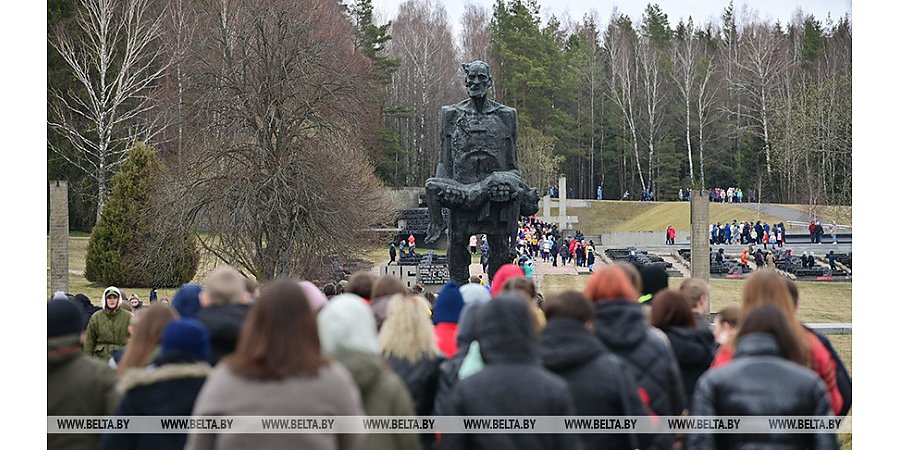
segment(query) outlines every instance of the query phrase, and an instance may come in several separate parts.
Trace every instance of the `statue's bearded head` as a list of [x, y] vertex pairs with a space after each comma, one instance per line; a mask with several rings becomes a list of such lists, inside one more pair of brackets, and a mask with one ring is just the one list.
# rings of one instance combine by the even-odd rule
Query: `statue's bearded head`
[[469, 97], [486, 97], [488, 90], [492, 85], [492, 79], [490, 75], [490, 70], [488, 64], [479, 60], [461, 65], [466, 73], [465, 83]]

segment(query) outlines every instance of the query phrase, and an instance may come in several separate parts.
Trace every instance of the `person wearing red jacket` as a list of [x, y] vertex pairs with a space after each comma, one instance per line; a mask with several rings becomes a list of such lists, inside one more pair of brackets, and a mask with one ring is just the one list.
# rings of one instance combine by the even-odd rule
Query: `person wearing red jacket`
[[[836, 415], [843, 409], [843, 398], [837, 386], [836, 365], [830, 353], [813, 333], [804, 328], [802, 324], [796, 317], [793, 301], [786, 280], [774, 270], [762, 268], [749, 277], [744, 287], [741, 311], [742, 318], [754, 307], [764, 304], [773, 304], [781, 309], [791, 324], [797, 344], [802, 349], [807, 367], [815, 371], [825, 383], [832, 409]], [[734, 340], [720, 347], [711, 367], [716, 368], [730, 363], [734, 357]]]

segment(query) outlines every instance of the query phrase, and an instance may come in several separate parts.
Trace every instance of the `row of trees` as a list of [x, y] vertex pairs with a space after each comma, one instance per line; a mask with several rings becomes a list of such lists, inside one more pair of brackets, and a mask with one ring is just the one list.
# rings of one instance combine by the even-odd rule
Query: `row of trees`
[[198, 242], [222, 259], [264, 279], [280, 275], [311, 273], [335, 256], [351, 251], [351, 231], [387, 222], [389, 210], [380, 196], [381, 186], [422, 186], [435, 169], [438, 156], [438, 110], [465, 97], [460, 63], [479, 58], [491, 64], [497, 99], [520, 110], [520, 164], [530, 183], [544, 190], [562, 172], [580, 196], [590, 196], [600, 184], [608, 197], [652, 188], [659, 198], [673, 197], [680, 187], [736, 186], [758, 189], [764, 201], [850, 204], [851, 27], [847, 18], [821, 20], [799, 12], [787, 24], [767, 22], [729, 5], [715, 22], [696, 24], [689, 18], [673, 25], [658, 6], [650, 4], [639, 19], [612, 12], [604, 22], [595, 13], [577, 21], [553, 17], [543, 21], [537, 0], [498, 0], [492, 10], [467, 4], [458, 43], [440, 0], [407, 0], [391, 20], [380, 24], [370, 1], [292, 0], [48, 0], [48, 176], [70, 180], [71, 225], [88, 231], [104, 213], [111, 176], [120, 171], [128, 150], [141, 141], [157, 151], [163, 167], [150, 180], [166, 197], [146, 217], [201, 229]]
[[406, 112], [387, 121], [400, 137], [396, 159], [403, 160], [385, 180], [394, 185], [422, 185], [433, 170], [437, 156], [437, 113], [440, 105], [452, 103], [462, 98], [460, 62], [481, 58], [491, 64], [497, 99], [518, 109], [523, 133], [520, 151], [527, 155], [522, 166], [531, 183], [544, 189], [558, 173], [565, 173], [580, 196], [590, 197], [599, 184], [609, 196], [653, 188], [659, 198], [674, 198], [681, 187], [737, 186], [757, 190], [764, 201], [818, 204], [849, 204], [851, 196], [851, 27], [848, 17], [820, 19], [797, 11], [788, 24], [760, 19], [753, 10], [738, 11], [729, 3], [718, 20], [700, 24], [689, 17], [673, 24], [657, 4], [648, 4], [641, 17], [631, 18], [614, 10], [604, 23], [595, 13], [576, 21], [552, 17], [542, 22], [537, 0], [498, 0], [491, 11], [473, 4], [466, 5], [458, 47], [449, 37], [450, 29], [443, 6], [437, 0], [409, 0], [400, 6], [391, 26], [387, 52], [400, 62], [391, 87], [391, 102]]
[[[386, 222], [390, 213], [372, 163], [379, 159], [377, 134], [385, 109], [385, 90], [390, 78], [383, 75], [380, 28], [367, 22], [365, 6], [349, 10], [334, 0], [217, 0], [198, 2], [179, 0], [80, 0], [73, 3], [50, 1], [48, 48], [50, 74], [48, 78], [49, 176], [72, 179], [74, 226], [90, 229], [95, 220], [107, 226], [96, 227], [91, 246], [107, 252], [134, 223], [177, 225], [177, 229], [199, 229], [198, 243], [222, 260], [262, 280], [287, 275], [314, 277], [327, 274], [335, 257], [351, 256], [357, 231]], [[154, 198], [144, 202], [122, 222], [123, 204], [108, 204], [109, 179], [121, 169], [131, 148], [143, 141], [158, 153], [162, 169], [133, 174]], [[119, 248], [123, 258], [165, 260], [167, 256]], [[123, 281], [94, 263], [91, 279]], [[130, 283], [150, 283], [132, 275]]]

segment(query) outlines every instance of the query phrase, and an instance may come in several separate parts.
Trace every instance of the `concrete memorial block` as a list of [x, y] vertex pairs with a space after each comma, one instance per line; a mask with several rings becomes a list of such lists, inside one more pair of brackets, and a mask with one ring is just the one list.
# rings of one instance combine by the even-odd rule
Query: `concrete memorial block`
[[[567, 216], [567, 208], [571, 202], [567, 197], [567, 181], [565, 176], [561, 176], [558, 182], [560, 192], [559, 199], [553, 199], [548, 195], [544, 196], [541, 203], [543, 210], [541, 220], [548, 223], [557, 223], [559, 230], [572, 230], [572, 225], [579, 222], [577, 216]], [[552, 216], [551, 211], [552, 206], [559, 208], [559, 214], [556, 216]], [[587, 207], [588, 205], [585, 201], [580, 201], [585, 204], [573, 205], [579, 207]]]
[[69, 266], [68, 235], [69, 228], [68, 219], [68, 190], [66, 181], [51, 181], [49, 185], [50, 199], [50, 292], [60, 291], [68, 292], [68, 270]]
[[[709, 200], [702, 190], [691, 190], [691, 199], [690, 203], [691, 219], [691, 276], [697, 278], [704, 279], [708, 284], [710, 277], [710, 268], [709, 219]], [[709, 306], [712, 302], [711, 299], [707, 303], [707, 316], [709, 316]]]

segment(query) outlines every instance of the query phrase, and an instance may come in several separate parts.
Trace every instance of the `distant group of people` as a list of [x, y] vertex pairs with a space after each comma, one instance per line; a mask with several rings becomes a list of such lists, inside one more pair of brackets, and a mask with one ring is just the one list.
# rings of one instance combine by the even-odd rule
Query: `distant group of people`
[[[826, 228], [818, 221], [811, 221], [808, 229], [810, 237], [810, 243], [822, 244], [824, 235], [826, 234]], [[827, 225], [827, 231], [831, 238], [832, 244], [838, 244], [837, 233], [838, 227], [836, 223], [832, 221], [832, 224]]]
[[571, 263], [578, 267], [587, 267], [591, 272], [596, 261], [595, 246], [593, 240], [587, 240], [580, 231], [576, 230], [574, 237], [570, 235], [563, 236], [556, 224], [549, 224], [533, 217], [520, 223], [516, 240], [519, 265], [525, 269], [526, 277], [530, 278], [534, 266], [528, 262], [539, 257], [545, 262], [550, 262], [555, 267], [560, 264], [564, 266]]
[[[399, 249], [400, 255], [404, 255], [408, 253], [411, 255], [415, 255], [416, 244], [416, 240], [415, 236], [411, 233], [407, 239], [402, 239], [399, 243]], [[388, 264], [393, 264], [397, 262], [397, 246], [393, 241], [390, 245], [389, 252], [390, 260]]]
[[[560, 188], [557, 186], [550, 186], [547, 191], [547, 194], [552, 198], [559, 198], [560, 194]], [[574, 192], [573, 187], [569, 186], [566, 193], [568, 199], [574, 198]]]
[[[709, 190], [709, 202], [728, 203], [744, 203], [744, 194], [741, 188], [730, 187], [726, 189], [717, 187]], [[753, 196], [751, 192], [751, 199], [748, 201], [752, 201]]]
[[773, 247], [783, 247], [785, 243], [785, 226], [783, 222], [771, 225], [766, 222], [758, 221], [737, 222], [735, 219], [731, 224], [718, 222], [710, 225], [710, 244], [715, 245], [749, 244], [754, 243], [759, 245], [763, 245], [764, 249], [768, 249], [769, 244]]

